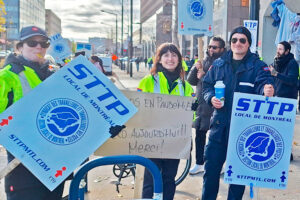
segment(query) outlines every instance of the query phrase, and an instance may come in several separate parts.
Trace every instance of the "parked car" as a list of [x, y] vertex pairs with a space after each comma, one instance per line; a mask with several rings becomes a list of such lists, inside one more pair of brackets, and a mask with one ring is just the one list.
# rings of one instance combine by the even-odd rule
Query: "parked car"
[[13, 53], [11, 51], [7, 50], [1, 50], [0, 53], [0, 59], [2, 59], [6, 58], [6, 56], [10, 54], [11, 53]]

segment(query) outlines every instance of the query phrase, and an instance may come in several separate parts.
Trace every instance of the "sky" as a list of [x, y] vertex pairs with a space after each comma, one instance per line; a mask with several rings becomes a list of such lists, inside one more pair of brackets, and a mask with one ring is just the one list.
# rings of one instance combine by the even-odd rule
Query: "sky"
[[[62, 27], [62, 35], [64, 38], [68, 38], [75, 41], [80, 41], [87, 42], [89, 37], [111, 37], [111, 32], [113, 28], [113, 35], [115, 40], [115, 31], [116, 19], [115, 15], [100, 12], [100, 10], [104, 10], [116, 13], [118, 14], [118, 37], [121, 38], [121, 0], [45, 0], [45, 8], [50, 9], [61, 19]], [[129, 8], [130, 0], [123, 0], [124, 4], [124, 39], [128, 31], [128, 26]], [[134, 18], [133, 22], [139, 22], [139, 0], [133, 0], [134, 14], [133, 16]]]

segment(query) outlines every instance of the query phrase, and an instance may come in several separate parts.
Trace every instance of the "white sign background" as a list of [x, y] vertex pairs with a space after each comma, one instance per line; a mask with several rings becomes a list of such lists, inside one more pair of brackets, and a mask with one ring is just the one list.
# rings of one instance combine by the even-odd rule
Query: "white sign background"
[[[111, 81], [90, 63], [84, 56], [79, 56], [50, 77], [21, 99], [10, 107], [0, 115], [0, 119], [6, 119], [10, 116], [14, 117], [7, 126], [2, 126], [0, 132], [0, 143], [11, 153], [43, 183], [52, 191], [90, 155], [111, 136], [109, 132], [111, 125], [122, 125], [138, 111], [135, 107], [115, 86]], [[49, 120], [53, 118], [46, 118], [50, 115], [53, 117], [71, 113], [64, 112], [58, 113], [53, 113], [54, 109], [62, 107], [72, 107], [78, 114], [80, 118], [76, 121], [81, 124], [76, 133], [79, 138], [76, 139], [75, 133], [70, 134], [72, 137], [59, 137], [60, 135], [51, 132]], [[115, 102], [120, 102], [128, 109], [127, 113], [120, 114], [114, 109], [125, 110], [120, 106], [109, 108], [108, 106], [116, 105]], [[70, 116], [69, 118], [60, 118], [60, 121], [69, 120], [73, 120]], [[44, 114], [46, 116], [45, 123], [41, 123]], [[74, 139], [78, 140], [72, 143], [66, 141]], [[60, 172], [62, 175], [56, 177]], [[64, 102], [62, 106], [59, 102]], [[86, 110], [86, 115], [82, 112]], [[62, 98], [64, 101], [57, 100]], [[72, 71], [76, 77], [71, 73]], [[64, 144], [57, 144], [60, 142]]]
[[254, 95], [242, 93], [235, 93], [234, 97], [231, 121], [226, 163], [224, 181], [230, 184], [249, 185], [252, 183], [254, 187], [262, 187], [280, 189], [286, 188], [287, 184], [290, 159], [296, 112], [297, 101], [293, 99], [274, 97], [269, 98], [259, 95]]
[[246, 27], [251, 33], [252, 43], [250, 49], [252, 53], [256, 53], [257, 48], [256, 47], [257, 41], [257, 37], [258, 21], [256, 20], [244, 20], [244, 27]]

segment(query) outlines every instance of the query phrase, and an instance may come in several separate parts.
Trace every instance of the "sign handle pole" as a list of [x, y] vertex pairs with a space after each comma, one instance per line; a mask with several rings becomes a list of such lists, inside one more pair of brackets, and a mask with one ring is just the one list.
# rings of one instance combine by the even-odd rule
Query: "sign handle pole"
[[7, 166], [3, 169], [0, 171], [0, 180], [2, 179], [14, 169], [21, 163], [17, 158], [15, 158], [10, 162], [9, 162]]
[[112, 73], [112, 76], [115, 77], [119, 84], [126, 90], [128, 90], [128, 88], [122, 83], [117, 75], [117, 73], [116, 75], [113, 71]]

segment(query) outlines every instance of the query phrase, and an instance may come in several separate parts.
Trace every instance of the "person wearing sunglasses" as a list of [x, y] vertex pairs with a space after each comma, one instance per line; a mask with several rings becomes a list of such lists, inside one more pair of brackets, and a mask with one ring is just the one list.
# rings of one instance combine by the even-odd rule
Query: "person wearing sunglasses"
[[[232, 106], [234, 92], [264, 95], [270, 97], [274, 95], [274, 82], [267, 64], [260, 60], [256, 54], [250, 52], [249, 46], [250, 48], [252, 40], [250, 31], [246, 28], [241, 26], [234, 29], [230, 36], [230, 50], [228, 51], [213, 63], [203, 79], [203, 95], [206, 103], [213, 107], [214, 111], [211, 121], [210, 128], [210, 133], [205, 150], [204, 159], [205, 157], [202, 196], [201, 200], [212, 200], [217, 198], [219, 188], [220, 174], [221, 170], [226, 159], [228, 141]], [[241, 200], [246, 186], [230, 184], [229, 187], [227, 199], [232, 200]], [[223, 106], [222, 102], [215, 97], [215, 91], [214, 86], [217, 81], [222, 81], [225, 85], [225, 101]]]
[[210, 41], [206, 53], [206, 57], [203, 61], [203, 65], [200, 60], [193, 66], [187, 78], [188, 81], [191, 85], [196, 86], [196, 96], [198, 105], [195, 109], [195, 113], [193, 123], [193, 127], [196, 131], [195, 142], [195, 150], [196, 162], [194, 166], [190, 169], [189, 174], [194, 175], [204, 171], [204, 148], [206, 141], [206, 134], [209, 128], [210, 121], [211, 115], [213, 110], [205, 101], [202, 94], [202, 81], [204, 76], [207, 72], [209, 68], [215, 60], [221, 56], [225, 51], [225, 42], [222, 38], [218, 37], [213, 37]]
[[[7, 108], [20, 99], [53, 73], [49, 70], [45, 57], [46, 51], [50, 44], [49, 39], [45, 31], [36, 26], [28, 26], [21, 29], [20, 34], [20, 41], [16, 44], [17, 49], [20, 53], [20, 55], [10, 54], [6, 59], [4, 67], [0, 72], [0, 84], [1, 88], [0, 93], [0, 113], [7, 109]], [[7, 200], [46, 200], [61, 199], [64, 186], [64, 182], [60, 185], [52, 192], [45, 187], [34, 175], [21, 164], [20, 164], [5, 177], [5, 189]], [[7, 152], [8, 163], [14, 158], [13, 155]]]

